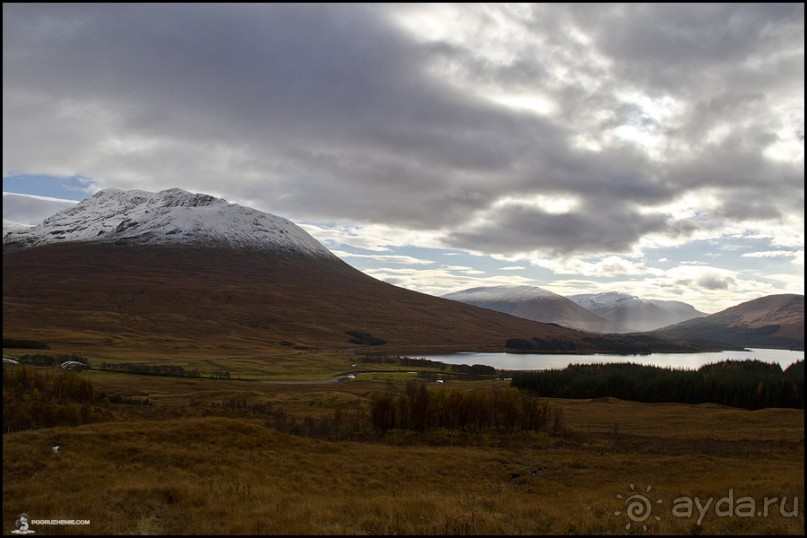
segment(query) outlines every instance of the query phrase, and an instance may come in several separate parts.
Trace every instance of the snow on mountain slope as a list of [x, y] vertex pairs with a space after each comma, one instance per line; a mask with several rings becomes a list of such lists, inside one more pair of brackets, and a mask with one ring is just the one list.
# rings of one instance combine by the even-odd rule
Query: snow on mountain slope
[[462, 302], [483, 301], [497, 301], [522, 302], [537, 298], [562, 298], [562, 296], [535, 286], [509, 286], [503, 285], [497, 286], [472, 288], [445, 295], [442, 297]]
[[616, 323], [623, 325], [628, 331], [647, 331], [694, 318], [707, 315], [688, 304], [680, 301], [643, 299], [629, 294], [618, 292], [607, 292], [596, 294], [581, 294], [569, 296], [570, 300], [598, 315]]
[[657, 306], [665, 310], [673, 312], [678, 312], [684, 315], [693, 314], [697, 316], [704, 316], [704, 313], [698, 311], [690, 305], [681, 301], [667, 300], [644, 299], [624, 293], [618, 292], [606, 292], [595, 294], [578, 294], [567, 297], [582, 306], [590, 306], [595, 309], [606, 310], [630, 305], [635, 306], [650, 304]]
[[313, 256], [334, 257], [331, 252], [298, 226], [283, 218], [245, 207], [205, 194], [192, 193], [174, 188], [155, 193], [138, 190], [126, 191], [111, 189], [101, 191], [75, 206], [56, 213], [37, 226], [24, 231], [13, 231], [3, 236], [4, 245], [29, 247], [62, 242], [108, 242], [138, 244], [224, 245], [236, 248], [250, 248], [295, 251]]
[[494, 286], [474, 288], [444, 295], [443, 298], [457, 301], [505, 313], [539, 322], [552, 323], [575, 329], [596, 332], [619, 332], [621, 327], [583, 308], [561, 295], [533, 286]]
[[582, 305], [589, 305], [600, 308], [613, 308], [620, 305], [631, 304], [641, 304], [642, 301], [638, 297], [618, 292], [606, 292], [594, 294], [580, 294], [569, 296], [570, 299]]
[[9, 233], [21, 232], [30, 229], [31, 227], [30, 225], [22, 224], [3, 219], [3, 237]]

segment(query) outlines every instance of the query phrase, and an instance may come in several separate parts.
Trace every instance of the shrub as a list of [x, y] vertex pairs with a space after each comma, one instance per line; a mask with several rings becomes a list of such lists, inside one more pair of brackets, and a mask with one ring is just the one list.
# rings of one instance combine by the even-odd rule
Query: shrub
[[380, 338], [375, 337], [368, 333], [355, 330], [346, 331], [346, 333], [354, 338], [349, 339], [349, 342], [361, 345], [382, 345], [386, 343], [386, 341]]

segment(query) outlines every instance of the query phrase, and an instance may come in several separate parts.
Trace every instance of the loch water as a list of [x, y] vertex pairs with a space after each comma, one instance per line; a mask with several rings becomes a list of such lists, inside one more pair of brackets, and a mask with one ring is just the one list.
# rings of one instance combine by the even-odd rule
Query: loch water
[[796, 361], [804, 359], [804, 351], [769, 349], [748, 349], [741, 351], [726, 351], [702, 353], [661, 353], [624, 355], [606, 354], [581, 355], [555, 354], [487, 353], [468, 352], [445, 355], [426, 355], [418, 357], [450, 364], [485, 365], [502, 370], [529, 370], [562, 369], [571, 364], [620, 363], [628, 362], [637, 364], [695, 370], [706, 364], [716, 363], [725, 360], [740, 360], [755, 359], [765, 362], [779, 364], [783, 370]]

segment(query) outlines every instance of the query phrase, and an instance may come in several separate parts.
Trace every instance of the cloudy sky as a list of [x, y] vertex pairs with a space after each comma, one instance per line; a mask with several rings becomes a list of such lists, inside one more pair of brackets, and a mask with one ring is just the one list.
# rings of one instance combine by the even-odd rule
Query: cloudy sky
[[157, 191], [172, 187], [210, 194], [294, 220], [350, 264], [380, 279], [435, 295], [475, 286], [529, 283], [564, 295], [621, 290], [647, 298], [684, 300], [708, 313], [772, 293], [804, 293], [804, 6], [800, 4], [643, 4], [639, 5], [363, 4], [3, 4], [3, 222], [32, 223], [104, 187]]

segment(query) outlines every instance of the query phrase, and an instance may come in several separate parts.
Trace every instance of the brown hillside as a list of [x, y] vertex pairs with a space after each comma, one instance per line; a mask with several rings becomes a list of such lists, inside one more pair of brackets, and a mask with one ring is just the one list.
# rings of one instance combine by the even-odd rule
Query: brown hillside
[[702, 318], [690, 320], [648, 333], [658, 337], [683, 339], [702, 342], [710, 341], [746, 347], [756, 347], [790, 349], [804, 349], [804, 296], [795, 294], [778, 294], [755, 299]]
[[[3, 249], [3, 337], [41, 340], [70, 346], [101, 345], [116, 349], [161, 349], [167, 352], [260, 352], [294, 345], [417, 353], [448, 351], [503, 351], [507, 338], [537, 336], [577, 342], [577, 352], [596, 351], [582, 339], [585, 333], [531, 321], [399, 288], [373, 279], [339, 260], [307, 257], [288, 254], [191, 247], [121, 246], [107, 244], [71, 243], [24, 249]], [[348, 330], [363, 331], [388, 342], [383, 346], [358, 346], [349, 342]]]
[[725, 310], [715, 315], [715, 317], [725, 320], [728, 326], [733, 327], [759, 328], [778, 324], [777, 336], [785, 336], [793, 338], [804, 338], [804, 295], [782, 294], [768, 296], [747, 302]]

